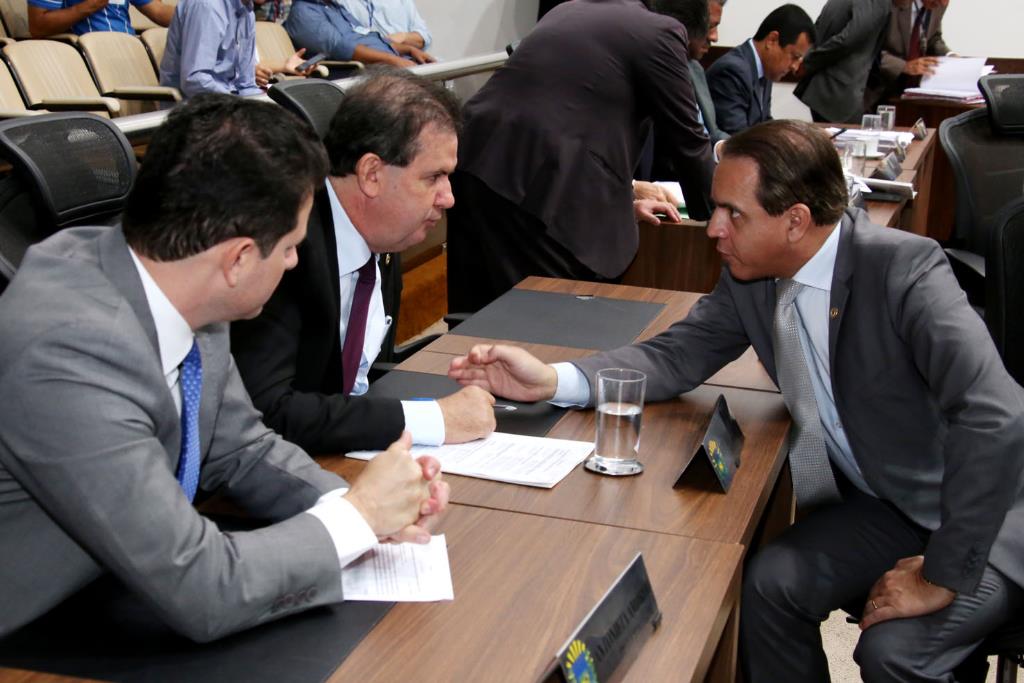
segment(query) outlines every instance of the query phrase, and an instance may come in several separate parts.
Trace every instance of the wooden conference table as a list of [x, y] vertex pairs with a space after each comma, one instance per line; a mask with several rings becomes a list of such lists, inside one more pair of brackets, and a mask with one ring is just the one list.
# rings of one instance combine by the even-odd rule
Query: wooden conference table
[[[721, 266], [721, 260], [715, 248], [715, 240], [706, 236], [706, 223], [684, 219], [681, 223], [663, 223], [657, 226], [645, 223], [639, 223], [639, 247], [637, 255], [623, 277], [623, 282], [629, 285], [695, 292], [710, 292], [717, 281]], [[898, 181], [911, 183], [917, 193], [917, 198], [890, 202], [872, 201], [868, 195], [865, 207], [873, 222], [879, 225], [907, 230], [916, 234], [935, 236], [930, 230], [934, 165], [937, 151], [937, 130], [930, 128], [923, 140], [914, 140], [910, 146]], [[836, 127], [857, 128], [848, 124], [828, 124]], [[869, 161], [867, 165], [870, 172], [878, 162]], [[897, 128], [906, 132], [910, 128]]]
[[[440, 530], [448, 533], [457, 600], [450, 605], [400, 605], [393, 609], [338, 669], [335, 680], [396, 679], [414, 672], [443, 680], [459, 680], [486, 672], [497, 680], [534, 680], [570, 630], [636, 550], [659, 549], [649, 562], [655, 591], [666, 620], [629, 670], [625, 680], [734, 680], [736, 648], [736, 603], [741, 561], [747, 548], [788, 525], [793, 508], [788, 474], [782, 476], [789, 417], [780, 395], [750, 351], [702, 386], [678, 399], [646, 405], [639, 457], [646, 466], [641, 477], [616, 478], [597, 476], [578, 467], [551, 491], [451, 475], [452, 511]], [[724, 394], [746, 437], [741, 464], [728, 494], [690, 486], [672, 487], [687, 457], [694, 452], [718, 394]], [[518, 289], [661, 303], [665, 307], [637, 337], [650, 338], [683, 316], [700, 296], [696, 294], [528, 277]], [[496, 340], [458, 335], [456, 328], [396, 369], [445, 375], [449, 361], [476, 343]], [[551, 437], [592, 440], [595, 428], [593, 411], [568, 411], [549, 433]], [[512, 341], [549, 362], [587, 356], [592, 350]], [[356, 477], [366, 463], [337, 456], [318, 458], [322, 465], [347, 477]], [[487, 664], [494, 657], [505, 663], [509, 647], [517, 651], [511, 669]], [[689, 554], [697, 550], [708, 553], [707, 563]], [[578, 537], [599, 539], [603, 547]], [[511, 585], [498, 576], [515, 576]]]

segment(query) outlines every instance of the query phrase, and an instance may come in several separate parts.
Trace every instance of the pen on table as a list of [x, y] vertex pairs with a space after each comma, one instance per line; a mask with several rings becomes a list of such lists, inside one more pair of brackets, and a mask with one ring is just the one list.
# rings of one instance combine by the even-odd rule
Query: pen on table
[[832, 135], [830, 139], [834, 140], [835, 139], [844, 133], [848, 131], [848, 128], [840, 128], [836, 133]]
[[[517, 406], [511, 405], [509, 404], [495, 403], [493, 407], [495, 411], [504, 411], [509, 412], [517, 410]], [[426, 397], [415, 397], [407, 400], [416, 401], [432, 401], [437, 399]]]

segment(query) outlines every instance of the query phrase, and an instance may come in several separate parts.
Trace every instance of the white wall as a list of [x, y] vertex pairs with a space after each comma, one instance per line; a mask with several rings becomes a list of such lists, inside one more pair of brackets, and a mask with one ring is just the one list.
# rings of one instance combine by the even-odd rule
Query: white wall
[[[436, 55], [453, 58], [486, 53], [501, 49], [509, 42], [525, 35], [535, 23], [537, 0], [416, 0], [418, 7], [434, 34]], [[953, 49], [965, 55], [1024, 58], [1024, 41], [1020, 38], [1024, 23], [1024, 0], [951, 0], [942, 25], [946, 41]], [[765, 15], [785, 0], [728, 0], [720, 33], [720, 45], [735, 46], [751, 36]], [[826, 0], [796, 0], [815, 19]]]
[[[1020, 0], [951, 0], [943, 20], [943, 35], [950, 48], [964, 55], [998, 57], [1024, 58], [1024, 43], [1021, 39], [1021, 32], [1024, 27], [1024, 2]], [[734, 46], [751, 37], [763, 18], [774, 8], [782, 4], [785, 0], [728, 0], [724, 12], [719, 41], [721, 45]], [[795, 0], [812, 18], [816, 18], [826, 0]]]

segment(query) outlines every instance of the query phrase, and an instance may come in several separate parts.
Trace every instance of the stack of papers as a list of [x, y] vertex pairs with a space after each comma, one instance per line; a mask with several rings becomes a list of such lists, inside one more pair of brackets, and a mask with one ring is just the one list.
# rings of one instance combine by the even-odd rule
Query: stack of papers
[[994, 70], [993, 66], [986, 66], [984, 57], [940, 57], [934, 73], [923, 77], [920, 87], [906, 89], [903, 96], [909, 98], [936, 98], [968, 103], [978, 103], [983, 101], [983, 97], [977, 86], [978, 79]]
[[396, 544], [381, 544], [365, 553], [342, 570], [343, 595], [345, 600], [400, 602], [422, 602], [454, 599], [445, 535], [432, 536], [430, 543], [422, 545], [408, 543]]
[[[447, 444], [435, 447], [425, 446], [413, 446], [412, 457], [429, 455], [440, 461], [442, 472], [522, 485], [551, 488], [564, 478], [593, 451], [594, 443], [577, 441], [525, 436], [496, 432], [486, 438], [463, 444]], [[349, 452], [348, 457], [369, 461], [379, 453], [374, 451]]]
[[834, 136], [833, 139], [840, 142], [862, 140], [878, 135], [881, 147], [886, 147], [886, 142], [890, 148], [898, 141], [904, 146], [908, 145], [913, 141], [914, 137], [913, 133], [909, 132], [884, 131], [873, 133], [859, 129], [851, 129], [838, 133], [841, 129], [834, 127], [830, 127], [826, 129], [830, 136]]

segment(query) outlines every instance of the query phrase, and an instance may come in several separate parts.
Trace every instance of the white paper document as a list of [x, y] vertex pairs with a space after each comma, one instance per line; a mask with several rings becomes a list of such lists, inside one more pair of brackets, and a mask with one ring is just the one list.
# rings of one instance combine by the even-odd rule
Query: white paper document
[[434, 535], [427, 545], [419, 545], [410, 543], [392, 544], [380, 544], [361, 556], [342, 570], [343, 595], [345, 600], [400, 602], [424, 602], [454, 599], [445, 535]]
[[834, 127], [827, 127], [826, 132], [837, 141], [841, 142], [861, 140], [877, 136], [880, 141], [892, 144], [898, 141], [905, 146], [909, 144], [914, 140], [913, 132], [883, 131], [874, 133], [857, 129], [852, 129], [844, 130]]
[[[566, 476], [594, 450], [593, 442], [587, 442], [517, 435], [495, 432], [486, 438], [462, 444], [447, 444], [440, 446], [413, 446], [412, 456], [430, 455], [440, 461], [442, 472], [523, 485], [551, 488]], [[365, 460], [372, 459], [378, 452], [362, 451], [349, 453], [348, 457]]]
[[681, 184], [676, 181], [655, 181], [655, 184], [672, 193], [677, 200], [677, 208], [682, 209], [686, 207], [685, 201], [685, 197], [681, 188]]
[[934, 73], [922, 77], [920, 87], [906, 89], [904, 94], [913, 97], [934, 97], [967, 101], [980, 101], [982, 97], [977, 84], [982, 75], [992, 72], [992, 67], [986, 66], [984, 57], [940, 57]]

